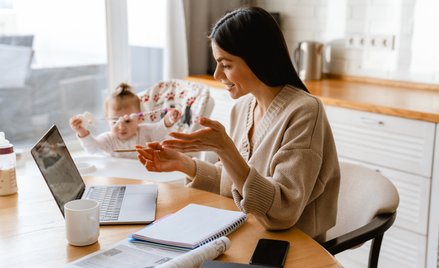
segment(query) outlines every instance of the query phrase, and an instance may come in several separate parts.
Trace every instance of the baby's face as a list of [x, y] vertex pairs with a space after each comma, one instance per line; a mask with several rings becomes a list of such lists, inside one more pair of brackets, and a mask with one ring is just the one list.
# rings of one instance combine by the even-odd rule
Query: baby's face
[[[133, 113], [137, 113], [140, 111], [133, 106], [128, 106], [119, 110], [109, 109], [107, 114], [112, 135], [117, 138], [121, 140], [126, 140], [136, 135], [139, 121], [137, 118], [130, 118], [129, 115]], [[123, 120], [119, 120], [122, 116]]]

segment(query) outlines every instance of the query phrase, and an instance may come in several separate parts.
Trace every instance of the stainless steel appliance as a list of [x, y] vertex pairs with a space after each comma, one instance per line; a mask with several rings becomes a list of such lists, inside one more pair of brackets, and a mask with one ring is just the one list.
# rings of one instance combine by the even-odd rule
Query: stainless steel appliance
[[322, 75], [323, 56], [324, 44], [318, 42], [310, 41], [304, 41], [299, 43], [294, 53], [294, 59], [296, 70], [299, 76], [303, 80], [317, 80], [321, 79]]

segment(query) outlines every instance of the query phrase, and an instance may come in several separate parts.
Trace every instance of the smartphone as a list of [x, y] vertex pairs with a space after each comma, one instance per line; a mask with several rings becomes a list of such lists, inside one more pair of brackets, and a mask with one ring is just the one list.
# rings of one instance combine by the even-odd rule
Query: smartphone
[[274, 267], [283, 267], [286, 259], [290, 244], [289, 241], [268, 239], [260, 239], [257, 244], [249, 263], [253, 265], [262, 265]]

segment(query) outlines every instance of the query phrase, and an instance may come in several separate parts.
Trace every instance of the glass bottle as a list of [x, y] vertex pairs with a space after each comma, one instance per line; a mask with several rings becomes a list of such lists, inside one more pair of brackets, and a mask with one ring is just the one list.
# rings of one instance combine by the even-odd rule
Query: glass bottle
[[13, 145], [9, 143], [9, 141], [5, 139], [5, 135], [4, 132], [0, 132], [0, 196], [13, 194], [17, 192], [16, 173], [16, 156], [13, 147]]

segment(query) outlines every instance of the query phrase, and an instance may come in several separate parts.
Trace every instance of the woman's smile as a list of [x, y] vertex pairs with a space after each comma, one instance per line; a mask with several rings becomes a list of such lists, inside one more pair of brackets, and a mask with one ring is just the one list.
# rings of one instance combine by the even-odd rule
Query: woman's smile
[[228, 83], [224, 84], [226, 87], [228, 91], [231, 91], [234, 87], [236, 85], [233, 84]]

